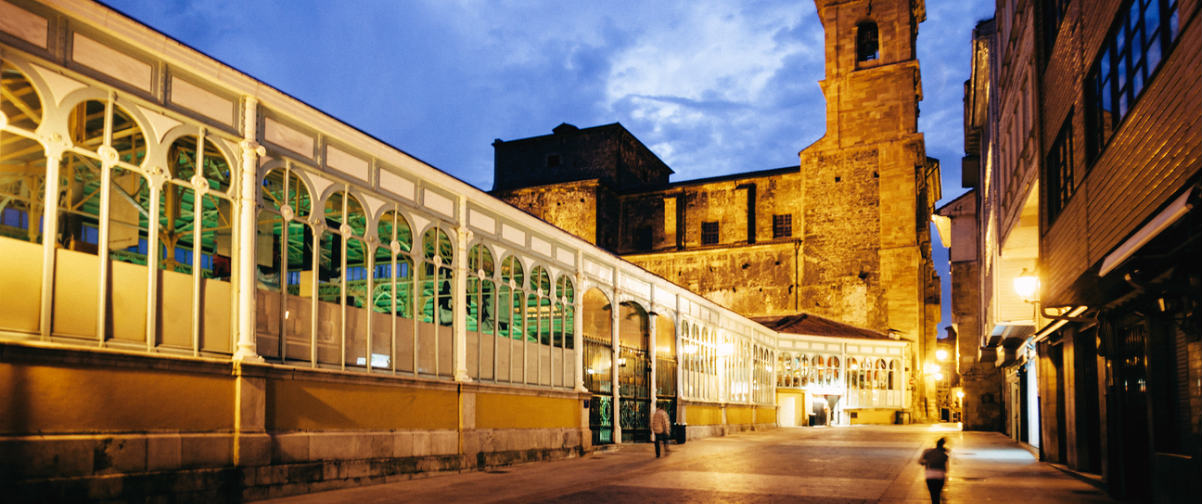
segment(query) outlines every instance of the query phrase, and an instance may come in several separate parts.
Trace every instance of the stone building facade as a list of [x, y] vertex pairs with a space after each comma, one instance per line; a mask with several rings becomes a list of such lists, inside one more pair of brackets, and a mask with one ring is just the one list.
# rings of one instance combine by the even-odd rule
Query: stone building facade
[[[981, 123], [979, 163], [966, 162], [966, 183], [974, 187], [979, 269], [975, 288], [981, 299], [977, 313], [956, 313], [962, 326], [978, 319], [980, 346], [997, 352], [995, 362], [1005, 370], [1006, 430], [1014, 437], [1037, 448], [1041, 459], [1097, 476], [1115, 498], [1153, 502], [1194, 502], [1202, 493], [1198, 477], [1202, 453], [1202, 324], [1199, 320], [1199, 201], [1202, 160], [1202, 59], [1202, 3], [1195, 0], [1110, 0], [1094, 2], [999, 0], [993, 21], [997, 31], [977, 35], [991, 47], [989, 79], [972, 79], [966, 86], [966, 109], [984, 100], [985, 118]], [[956, 222], [956, 211], [950, 203], [943, 212]], [[1022, 283], [1032, 289], [1016, 296]], [[954, 292], [954, 300], [973, 292]]]
[[[826, 76], [820, 83], [827, 100], [826, 135], [799, 153], [799, 166], [735, 174], [714, 178], [669, 183], [670, 169], [617, 123], [585, 129], [563, 124], [550, 135], [496, 143], [495, 195], [551, 223], [582, 236], [665, 278], [747, 316], [778, 316], [806, 312], [897, 336], [915, 344], [908, 366], [916, 370], [934, 347], [939, 311], [939, 283], [930, 258], [929, 219], [941, 192], [938, 161], [926, 156], [923, 135], [917, 130], [918, 104], [922, 97], [920, 70], [915, 50], [918, 25], [925, 17], [923, 1], [817, 1], [817, 8], [825, 30]], [[919, 417], [934, 413], [933, 384], [928, 377], [913, 384]]]

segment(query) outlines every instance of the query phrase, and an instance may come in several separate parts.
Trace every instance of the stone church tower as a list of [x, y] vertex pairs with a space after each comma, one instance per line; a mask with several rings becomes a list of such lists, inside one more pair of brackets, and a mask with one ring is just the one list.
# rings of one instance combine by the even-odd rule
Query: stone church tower
[[[939, 282], [930, 259], [930, 217], [940, 194], [938, 162], [926, 156], [923, 135], [916, 129], [922, 85], [915, 47], [918, 25], [925, 17], [923, 0], [815, 0], [825, 31], [826, 76], [820, 83], [826, 98], [827, 133], [800, 153], [798, 165], [695, 180], [669, 181], [672, 170], [619, 123], [582, 128], [562, 123], [551, 135], [495, 142], [494, 195], [743, 315], [766, 320], [807, 312], [912, 342], [907, 376], [921, 376], [921, 367], [934, 348], [939, 314]], [[935, 382], [921, 379], [910, 386], [917, 419], [933, 413]]]
[[[919, 24], [926, 17], [923, 0], [817, 0], [818, 12], [825, 29], [825, 79], [820, 83], [827, 101], [825, 136], [800, 153], [804, 264], [801, 285], [802, 310], [860, 326], [893, 333], [916, 344], [913, 365], [920, 368], [926, 355], [934, 350], [939, 312], [939, 283], [930, 258], [930, 217], [941, 192], [938, 161], [926, 156], [923, 136], [916, 127], [922, 95], [920, 71], [915, 45]], [[924, 392], [934, 383], [916, 383], [920, 397], [934, 397]], [[932, 413], [933, 400], [925, 409]]]

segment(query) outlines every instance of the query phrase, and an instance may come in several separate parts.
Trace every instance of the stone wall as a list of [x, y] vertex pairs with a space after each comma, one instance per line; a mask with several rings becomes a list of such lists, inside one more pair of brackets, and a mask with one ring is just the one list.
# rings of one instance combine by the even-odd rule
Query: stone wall
[[556, 127], [553, 134], [508, 141], [498, 139], [494, 143], [494, 190], [499, 191], [517, 188], [590, 179], [598, 179], [608, 186], [618, 188], [639, 188], [666, 184], [671, 170], [645, 146], [618, 123], [581, 129], [564, 123]]
[[747, 317], [790, 314], [797, 312], [798, 300], [797, 292], [799, 241], [788, 241], [747, 246], [719, 247], [706, 249], [631, 255], [624, 255], [625, 259]]
[[604, 190], [597, 179], [494, 191], [493, 195], [516, 207], [544, 220], [593, 244], [598, 244], [598, 228], [603, 227], [605, 221], [599, 218], [604, 207], [601, 194]]

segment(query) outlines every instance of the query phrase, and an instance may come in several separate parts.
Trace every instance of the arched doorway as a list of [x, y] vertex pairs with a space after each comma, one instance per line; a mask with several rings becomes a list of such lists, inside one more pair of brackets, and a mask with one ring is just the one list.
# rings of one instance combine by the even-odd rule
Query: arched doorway
[[649, 424], [651, 393], [650, 395], [650, 357], [648, 352], [649, 330], [649, 320], [648, 313], [636, 303], [627, 301], [620, 304], [619, 319], [619, 414], [623, 442], [639, 442], [650, 441], [650, 429]]
[[599, 289], [593, 288], [587, 291], [582, 298], [583, 308], [582, 318], [583, 364], [583, 385], [592, 395], [589, 401], [589, 423], [593, 445], [614, 443], [613, 431], [614, 427], [613, 414], [612, 309], [608, 299]]

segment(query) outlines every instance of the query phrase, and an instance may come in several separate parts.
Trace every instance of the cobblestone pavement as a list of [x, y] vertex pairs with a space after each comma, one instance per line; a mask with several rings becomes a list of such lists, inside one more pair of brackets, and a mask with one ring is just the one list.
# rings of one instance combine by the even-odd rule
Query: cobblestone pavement
[[404, 502], [445, 504], [460, 503], [572, 503], [576, 502], [771, 503], [930, 502], [917, 456], [939, 437], [947, 437], [951, 455], [950, 478], [944, 491], [943, 502], [1114, 503], [1095, 487], [1036, 460], [1029, 452], [998, 433], [961, 432], [948, 425], [922, 426], [869, 426], [818, 428], [787, 428], [699, 440], [671, 446], [670, 455], [656, 460], [651, 444], [633, 444], [575, 459], [524, 464], [487, 471], [440, 475], [387, 484], [323, 492], [268, 501], [279, 503], [375, 503]]

